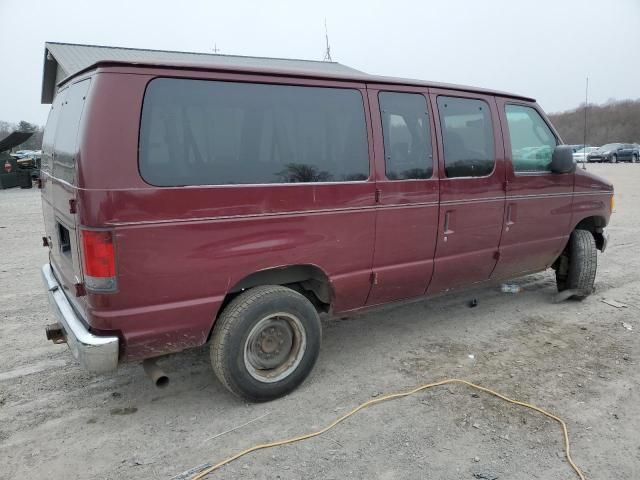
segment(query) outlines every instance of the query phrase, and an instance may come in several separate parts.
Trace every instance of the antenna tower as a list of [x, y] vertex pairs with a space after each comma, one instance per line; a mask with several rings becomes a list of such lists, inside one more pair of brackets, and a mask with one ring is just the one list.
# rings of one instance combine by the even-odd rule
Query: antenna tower
[[584, 135], [583, 150], [584, 158], [582, 168], [583, 166], [583, 170], [586, 170], [587, 156], [586, 150], [587, 140], [587, 120], [588, 98], [588, 75], [586, 78], [585, 99], [584, 112]]
[[323, 60], [324, 61], [332, 62], [333, 61], [331, 56], [330, 47], [328, 36], [328, 32], [326, 18], [325, 19], [324, 23], [325, 27], [325, 33], [326, 47], [325, 54]]

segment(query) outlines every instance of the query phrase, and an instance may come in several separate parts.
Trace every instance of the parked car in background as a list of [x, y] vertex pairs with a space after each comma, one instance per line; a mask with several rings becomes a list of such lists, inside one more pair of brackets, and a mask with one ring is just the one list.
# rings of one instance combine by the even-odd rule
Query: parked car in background
[[586, 146], [586, 147], [578, 149], [573, 153], [573, 158], [575, 162], [581, 163], [586, 162], [588, 154], [597, 151], [599, 147]]
[[590, 147], [590, 145], [580, 144], [574, 144], [570, 145], [567, 145], [571, 147], [573, 153], [575, 153], [579, 150], [580, 150], [586, 146], [586, 147]]
[[616, 163], [620, 161], [626, 161], [636, 163], [638, 160], [640, 153], [637, 148], [635, 148], [633, 144], [615, 143], [611, 143], [602, 146], [597, 150], [588, 155], [588, 162], [605, 162]]
[[554, 269], [558, 288], [581, 300], [593, 291], [598, 251], [606, 250], [606, 229], [613, 207], [613, 186], [606, 180], [576, 167], [571, 153], [534, 99], [496, 91], [360, 74], [326, 75], [305, 70], [187, 67], [181, 64], [151, 65], [109, 61], [87, 68], [64, 81], [54, 101], [44, 133], [41, 184], [48, 261], [41, 270], [57, 322], [47, 328], [48, 339], [67, 343], [75, 357], [90, 371], [109, 372], [125, 361], [148, 360], [143, 364], [157, 384], [167, 383], [148, 359], [208, 343], [213, 371], [230, 392], [252, 401], [267, 401], [293, 391], [310, 373], [321, 349], [321, 313], [340, 313]]
[[628, 143], [630, 144], [623, 144], [623, 148], [620, 152], [622, 156], [619, 160], [624, 161], [629, 161], [633, 163], [638, 163], [640, 153], [636, 145]]
[[19, 150], [15, 152], [10, 154], [13, 158], [18, 159], [28, 158], [32, 157], [36, 155], [41, 155], [41, 151], [29, 150]]

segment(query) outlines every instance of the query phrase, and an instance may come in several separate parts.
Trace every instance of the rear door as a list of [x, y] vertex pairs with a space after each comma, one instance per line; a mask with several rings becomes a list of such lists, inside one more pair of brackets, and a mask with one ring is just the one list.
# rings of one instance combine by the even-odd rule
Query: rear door
[[59, 281], [67, 291], [72, 291], [74, 284], [81, 282], [82, 272], [76, 227], [77, 221], [76, 190], [76, 158], [78, 154], [78, 141], [80, 125], [86, 97], [90, 83], [90, 78], [76, 83], [60, 91], [53, 102], [43, 137], [42, 180], [42, 203], [46, 234], [50, 250], [50, 262]]
[[503, 220], [505, 195], [504, 188], [505, 175], [504, 164], [504, 154], [496, 105], [493, 97], [485, 95], [432, 89], [430, 94], [432, 109], [438, 114], [435, 122], [438, 140], [440, 191], [439, 224], [433, 276], [427, 293], [434, 293], [487, 280], [495, 267]]
[[427, 90], [397, 86], [377, 86], [368, 90], [372, 120], [376, 167], [376, 233], [373, 268], [374, 272], [373, 286], [367, 302], [370, 305], [423, 295], [431, 278], [437, 233], [438, 205], [438, 183], [437, 166], [434, 161], [435, 138], [432, 116], [429, 111]]
[[574, 174], [557, 174], [550, 171], [551, 155], [559, 140], [535, 104], [498, 98], [497, 102], [501, 121], [507, 159], [507, 186], [505, 219], [500, 247], [500, 260], [492, 277], [499, 279], [542, 270], [550, 266], [566, 245], [570, 229]]

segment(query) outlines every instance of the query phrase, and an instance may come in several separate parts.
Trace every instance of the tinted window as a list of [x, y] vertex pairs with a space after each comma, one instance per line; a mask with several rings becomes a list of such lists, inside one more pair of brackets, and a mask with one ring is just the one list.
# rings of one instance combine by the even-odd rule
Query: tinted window
[[483, 101], [479, 100], [440, 96], [437, 101], [443, 138], [445, 171], [447, 177], [468, 177], [489, 175], [493, 171], [495, 160], [493, 130], [489, 106]]
[[358, 90], [175, 79], [156, 79], [149, 84], [144, 101], [141, 125], [139, 152], [140, 171], [144, 179], [152, 184], [161, 186], [180, 185], [321, 182], [366, 180], [369, 175], [368, 147], [362, 97]]
[[618, 149], [621, 145], [617, 143], [614, 143], [610, 144], [606, 144], [599, 148], [603, 151], [609, 151]]
[[537, 111], [533, 108], [519, 105], [506, 105], [505, 109], [511, 146], [513, 167], [516, 172], [550, 171], [550, 167], [553, 151], [557, 143], [554, 135]]
[[57, 125], [50, 126], [55, 129], [55, 142], [54, 146], [55, 154], [53, 160], [53, 175], [58, 178], [70, 183], [73, 183], [75, 179], [75, 158], [77, 151], [78, 132], [85, 99], [90, 83], [90, 78], [72, 85], [68, 88], [65, 95], [60, 102], [60, 110], [57, 119]]
[[64, 89], [57, 94], [52, 104], [48, 117], [47, 123], [43, 134], [42, 147], [42, 153], [41, 170], [51, 173], [53, 166], [53, 158], [55, 135], [59, 117], [68, 89]]
[[409, 179], [422, 179], [431, 177], [433, 160], [426, 100], [423, 95], [406, 93], [382, 92], [378, 95], [382, 119], [385, 155], [386, 177], [392, 180]]

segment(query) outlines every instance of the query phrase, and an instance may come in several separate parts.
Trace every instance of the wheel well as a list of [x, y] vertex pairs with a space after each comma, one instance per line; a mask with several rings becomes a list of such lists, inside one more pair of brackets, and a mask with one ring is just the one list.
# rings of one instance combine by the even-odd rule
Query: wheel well
[[574, 230], [577, 229], [590, 231], [594, 237], [596, 244], [596, 248], [602, 250], [605, 241], [603, 233], [606, 225], [606, 221], [603, 217], [595, 216], [591, 216], [583, 219], [575, 226]]
[[276, 267], [255, 272], [247, 276], [232, 287], [228, 292], [221, 307], [220, 311], [236, 296], [247, 289], [262, 285], [279, 285], [288, 287], [307, 297], [318, 311], [325, 312], [329, 311], [333, 297], [333, 293], [331, 283], [327, 275], [318, 267], [314, 265], [292, 265], [290, 266]]

